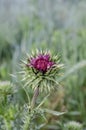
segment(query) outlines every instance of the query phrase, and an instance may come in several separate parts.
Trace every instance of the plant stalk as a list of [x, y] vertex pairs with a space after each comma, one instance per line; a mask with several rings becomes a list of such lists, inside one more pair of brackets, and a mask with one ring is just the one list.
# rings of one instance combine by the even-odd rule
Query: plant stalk
[[31, 104], [31, 105], [32, 110], [35, 106], [37, 98], [39, 94], [39, 86], [35, 89], [34, 93]]

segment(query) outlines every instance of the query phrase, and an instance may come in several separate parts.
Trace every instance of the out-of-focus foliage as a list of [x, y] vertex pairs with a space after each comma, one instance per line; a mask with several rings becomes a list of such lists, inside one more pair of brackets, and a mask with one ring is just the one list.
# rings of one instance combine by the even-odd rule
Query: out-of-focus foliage
[[[26, 92], [22, 89], [19, 76], [15, 77], [10, 77], [10, 73], [15, 74], [19, 69], [18, 63], [24, 54], [35, 48], [50, 49], [54, 53], [58, 52], [61, 56], [62, 61], [65, 65], [65, 67], [63, 79], [58, 79], [58, 81], [62, 81], [61, 85], [64, 86], [63, 89], [58, 92], [51, 94], [50, 99], [46, 101], [45, 106], [54, 110], [65, 111], [69, 111], [65, 115], [58, 118], [54, 116], [47, 115], [48, 119], [47, 124], [44, 129], [62, 129], [62, 125], [59, 121], [63, 124], [72, 120], [74, 120], [82, 123], [84, 127], [84, 130], [86, 129], [86, 100], [85, 102], [86, 96], [86, 10], [86, 1], [84, 0], [80, 1], [80, 0], [42, 0], [14, 0], [16, 1], [10, 0], [4, 0], [0, 2], [0, 80], [12, 80], [16, 85], [17, 91], [14, 95], [14, 97], [12, 100], [13, 103], [12, 106], [8, 105], [4, 107], [6, 110], [3, 117], [1, 115], [0, 120], [4, 117], [4, 121], [9, 128], [6, 129], [11, 129], [9, 125], [8, 126], [10, 119], [15, 120], [16, 128], [20, 129], [19, 123], [20, 125], [21, 123], [19, 119], [23, 116], [19, 112], [23, 106], [24, 103], [27, 103], [28, 99], [27, 100]], [[32, 90], [27, 90], [28, 93], [32, 96]], [[5, 129], [4, 126], [2, 121], [2, 130]], [[43, 95], [42, 94], [38, 102], [42, 99]], [[40, 124], [41, 119], [36, 122]], [[17, 104], [15, 108], [14, 107], [15, 102]], [[15, 115], [16, 112], [19, 115]], [[18, 106], [22, 106], [21, 108]], [[0, 110], [1, 112], [1, 107]]]
[[72, 122], [68, 122], [65, 126], [65, 130], [82, 130], [82, 125], [81, 124], [77, 122], [71, 121]]

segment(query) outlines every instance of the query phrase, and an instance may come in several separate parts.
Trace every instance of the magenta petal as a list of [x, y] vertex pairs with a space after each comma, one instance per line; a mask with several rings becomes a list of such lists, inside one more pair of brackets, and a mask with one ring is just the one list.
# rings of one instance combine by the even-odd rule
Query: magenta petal
[[48, 61], [49, 61], [50, 57], [49, 53], [48, 55], [47, 53], [45, 56], [44, 54], [44, 59]]
[[54, 64], [53, 62], [48, 62], [48, 69], [52, 67]]
[[38, 57], [38, 58], [47, 60], [48, 62], [50, 58], [50, 55], [48, 54], [44, 55], [40, 54]]
[[31, 58], [30, 64], [33, 65], [35, 64], [36, 60], [34, 57], [32, 60]]

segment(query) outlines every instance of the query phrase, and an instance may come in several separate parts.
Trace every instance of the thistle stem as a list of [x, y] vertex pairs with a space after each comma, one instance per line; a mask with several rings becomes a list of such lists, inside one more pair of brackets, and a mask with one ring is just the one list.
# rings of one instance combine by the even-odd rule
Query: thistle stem
[[31, 104], [31, 105], [32, 110], [35, 106], [37, 98], [39, 94], [39, 86], [35, 89], [34, 93]]

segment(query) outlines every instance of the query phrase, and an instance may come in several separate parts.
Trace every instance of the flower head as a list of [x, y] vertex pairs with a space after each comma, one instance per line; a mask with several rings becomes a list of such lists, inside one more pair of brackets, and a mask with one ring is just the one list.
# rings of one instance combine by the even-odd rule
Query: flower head
[[36, 51], [29, 56], [27, 58], [26, 63], [25, 61], [24, 71], [22, 71], [23, 73], [23, 80], [27, 81], [26, 83], [25, 81], [25, 86], [32, 86], [32, 88], [37, 88], [35, 87], [40, 86], [41, 91], [44, 90], [49, 90], [49, 91], [54, 88], [57, 88], [58, 84], [56, 81], [56, 79], [59, 75], [59, 71], [62, 69], [63, 65], [64, 64], [60, 64], [60, 61], [58, 55], [52, 55], [50, 52], [46, 51], [47, 52], [40, 51]]
[[74, 121], [72, 121], [68, 122], [68, 123], [64, 125], [65, 129], [70, 130], [82, 130], [83, 128], [82, 129], [82, 124], [79, 123]]
[[47, 72], [51, 67], [52, 69], [52, 67], [55, 63], [50, 59], [50, 55], [48, 54], [39, 54], [37, 57], [33, 58], [30, 59], [30, 65], [33, 69], [34, 68], [39, 71], [43, 73], [43, 74]]

